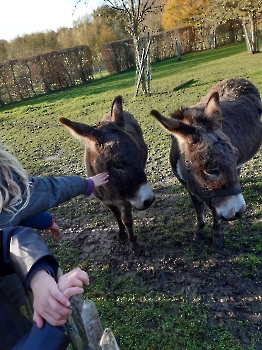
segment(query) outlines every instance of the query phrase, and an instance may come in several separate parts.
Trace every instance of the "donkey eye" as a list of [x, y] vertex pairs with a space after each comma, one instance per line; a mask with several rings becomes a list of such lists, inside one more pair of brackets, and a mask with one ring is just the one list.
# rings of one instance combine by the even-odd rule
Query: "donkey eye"
[[211, 176], [219, 176], [220, 172], [218, 168], [213, 168], [215, 169], [208, 169], [204, 171], [205, 174]]
[[120, 164], [116, 164], [112, 166], [113, 169], [117, 171], [123, 171], [124, 169], [124, 167]]

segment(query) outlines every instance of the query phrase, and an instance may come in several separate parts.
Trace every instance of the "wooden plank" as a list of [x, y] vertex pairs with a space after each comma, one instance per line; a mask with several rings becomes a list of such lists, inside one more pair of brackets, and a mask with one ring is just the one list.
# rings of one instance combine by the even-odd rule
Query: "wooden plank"
[[[101, 350], [100, 341], [103, 335], [103, 331], [101, 323], [97, 309], [93, 301], [84, 299], [82, 294], [78, 295], [73, 295], [70, 299], [72, 313], [69, 317], [67, 323], [68, 328], [72, 341], [72, 346], [74, 350], [81, 350], [85, 349], [96, 350]], [[64, 273], [59, 268], [58, 274], [58, 278]]]
[[102, 350], [120, 350], [117, 343], [113, 333], [110, 328], [105, 328], [103, 335], [100, 342], [100, 346], [102, 347]]

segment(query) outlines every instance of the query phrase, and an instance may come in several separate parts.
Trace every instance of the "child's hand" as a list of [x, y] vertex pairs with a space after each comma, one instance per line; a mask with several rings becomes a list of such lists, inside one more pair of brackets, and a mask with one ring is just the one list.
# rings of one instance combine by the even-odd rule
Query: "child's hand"
[[34, 306], [34, 312], [33, 319], [36, 323], [38, 328], [43, 328], [43, 319], [44, 319], [53, 326], [60, 326], [65, 324], [69, 315], [71, 314], [71, 310], [67, 308], [71, 305], [70, 304], [69, 299], [59, 290], [56, 282], [53, 277], [46, 272], [46, 270], [38, 270], [32, 277], [30, 282], [30, 286], [33, 293], [34, 299], [33, 308]]
[[106, 184], [108, 182], [108, 178], [109, 176], [107, 172], [102, 172], [104, 173], [100, 173], [92, 177], [89, 178], [92, 179], [94, 183], [95, 187], [96, 187]]
[[60, 239], [62, 235], [61, 231], [57, 224], [54, 221], [53, 225], [48, 228], [44, 230], [44, 233], [51, 236], [56, 240]]
[[79, 268], [76, 268], [76, 269], [69, 272], [68, 273], [61, 276], [58, 281], [58, 287], [61, 292], [69, 299], [70, 297], [74, 295], [83, 293], [84, 289], [83, 290], [83, 285], [89, 285], [89, 278], [87, 273]]

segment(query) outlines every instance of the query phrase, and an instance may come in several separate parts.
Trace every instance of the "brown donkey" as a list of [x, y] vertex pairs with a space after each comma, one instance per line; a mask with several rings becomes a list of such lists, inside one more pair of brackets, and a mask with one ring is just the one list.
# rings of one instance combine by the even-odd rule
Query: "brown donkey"
[[150, 207], [154, 200], [154, 195], [148, 183], [144, 169], [146, 164], [147, 156], [147, 147], [143, 139], [142, 130], [132, 114], [122, 110], [122, 96], [117, 96], [114, 100], [112, 105], [111, 112], [105, 115], [96, 127], [62, 118], [58, 119], [62, 124], [69, 129], [73, 136], [84, 141], [85, 147], [85, 153], [84, 157], [86, 166], [86, 172], [89, 177], [102, 172], [108, 172], [109, 176], [109, 181], [106, 185], [95, 188], [94, 196], [106, 205], [110, 209], [117, 221], [119, 226], [119, 239], [122, 240], [126, 239], [128, 234], [130, 242], [135, 242], [136, 238], [133, 227], [132, 204], [139, 210], [144, 210]]
[[204, 204], [208, 205], [213, 215], [213, 243], [222, 245], [223, 239], [220, 223], [221, 219], [229, 221], [240, 218], [246, 209], [246, 204], [242, 194], [239, 182], [239, 175], [241, 166], [253, 157], [259, 149], [262, 141], [262, 129], [261, 118], [262, 108], [260, 96], [256, 87], [250, 82], [242, 78], [233, 78], [222, 81], [215, 85], [199, 103], [189, 108], [182, 108], [174, 112], [170, 118], [163, 117], [158, 111], [152, 110], [151, 114], [158, 120], [161, 125], [172, 137], [170, 156], [170, 161], [173, 172], [190, 194], [197, 217], [197, 226], [194, 236], [194, 240], [198, 240], [201, 236], [205, 225], [204, 214]]

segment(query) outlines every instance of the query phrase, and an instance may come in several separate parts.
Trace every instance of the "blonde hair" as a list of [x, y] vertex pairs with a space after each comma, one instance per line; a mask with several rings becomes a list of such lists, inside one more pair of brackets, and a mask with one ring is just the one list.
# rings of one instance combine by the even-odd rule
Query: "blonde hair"
[[0, 211], [5, 210], [11, 212], [16, 212], [14, 205], [21, 201], [24, 195], [23, 191], [14, 180], [12, 175], [17, 174], [21, 181], [21, 182], [25, 187], [26, 193], [28, 188], [28, 176], [25, 170], [16, 158], [9, 152], [4, 150], [0, 144]]

